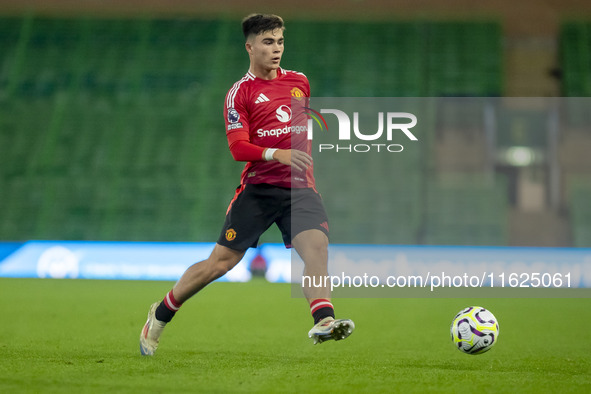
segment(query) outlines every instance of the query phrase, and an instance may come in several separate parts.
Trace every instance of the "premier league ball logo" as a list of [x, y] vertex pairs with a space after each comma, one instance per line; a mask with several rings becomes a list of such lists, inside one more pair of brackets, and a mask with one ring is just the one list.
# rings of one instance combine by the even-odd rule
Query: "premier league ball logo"
[[239, 121], [240, 117], [239, 113], [233, 108], [230, 108], [228, 111], [228, 121], [231, 123], [236, 123]]

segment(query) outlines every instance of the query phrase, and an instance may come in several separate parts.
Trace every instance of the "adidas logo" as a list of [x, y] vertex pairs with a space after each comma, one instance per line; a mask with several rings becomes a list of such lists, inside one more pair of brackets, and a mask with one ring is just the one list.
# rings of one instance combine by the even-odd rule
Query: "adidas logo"
[[266, 102], [270, 101], [268, 97], [267, 97], [262, 93], [261, 92], [255, 102], [255, 104], [262, 103], [262, 102]]

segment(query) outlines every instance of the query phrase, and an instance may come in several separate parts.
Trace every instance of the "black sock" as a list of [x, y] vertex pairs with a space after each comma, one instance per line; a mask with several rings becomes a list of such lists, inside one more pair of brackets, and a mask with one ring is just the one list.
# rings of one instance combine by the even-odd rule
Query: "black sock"
[[167, 323], [171, 321], [177, 311], [178, 311], [182, 304], [181, 305], [174, 297], [172, 289], [165, 297], [156, 310], [155, 315], [156, 319], [163, 322]]
[[332, 303], [327, 299], [315, 299], [310, 303], [311, 313], [314, 319], [314, 324], [316, 324], [324, 318], [329, 317], [335, 318], [334, 309]]
[[319, 309], [313, 313], [314, 323], [315, 324], [327, 317], [332, 317], [333, 319], [335, 318], [334, 309], [329, 307]]
[[167, 323], [171, 321], [174, 316], [176, 312], [171, 310], [167, 308], [164, 302], [163, 300], [157, 308], [155, 314], [156, 319], [160, 321], [165, 322]]

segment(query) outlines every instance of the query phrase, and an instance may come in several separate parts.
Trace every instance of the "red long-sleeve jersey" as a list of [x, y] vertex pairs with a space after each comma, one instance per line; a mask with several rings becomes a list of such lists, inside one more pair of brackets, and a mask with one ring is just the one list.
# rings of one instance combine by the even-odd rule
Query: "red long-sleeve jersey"
[[227, 139], [232, 155], [236, 160], [247, 161], [241, 177], [241, 184], [252, 183], [265, 183], [283, 187], [315, 187], [312, 165], [305, 171], [297, 171], [276, 161], [264, 161], [262, 155], [265, 148], [298, 149], [311, 154], [311, 144], [307, 137], [307, 115], [302, 111], [292, 111], [292, 99], [304, 103], [298, 108], [303, 108], [310, 95], [309, 82], [304, 74], [279, 68], [277, 72], [277, 77], [271, 80], [259, 79], [249, 72], [232, 86], [226, 96], [224, 112]]

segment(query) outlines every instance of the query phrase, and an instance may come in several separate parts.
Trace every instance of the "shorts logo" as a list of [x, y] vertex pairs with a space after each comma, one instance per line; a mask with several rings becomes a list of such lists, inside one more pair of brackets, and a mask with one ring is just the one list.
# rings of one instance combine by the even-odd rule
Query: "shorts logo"
[[286, 123], [290, 121], [292, 117], [292, 113], [291, 108], [285, 105], [283, 105], [276, 109], [276, 116], [278, 120], [284, 123]]
[[231, 228], [227, 230], [225, 234], [225, 237], [227, 241], [233, 241], [236, 237], [237, 234], [235, 230]]
[[228, 121], [231, 123], [236, 123], [239, 121], [240, 117], [238, 111], [233, 108], [229, 108], [227, 118], [228, 116]]
[[304, 93], [299, 89], [299, 88], [295, 87], [291, 90], [291, 96], [295, 98], [297, 101], [301, 101], [303, 97], [305, 97]]

